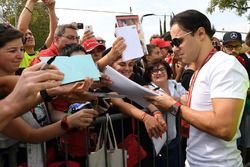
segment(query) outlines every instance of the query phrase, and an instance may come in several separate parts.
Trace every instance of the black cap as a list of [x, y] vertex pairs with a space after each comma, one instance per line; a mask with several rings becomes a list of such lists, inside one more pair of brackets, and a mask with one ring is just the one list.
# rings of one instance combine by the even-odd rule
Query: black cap
[[238, 41], [242, 43], [242, 37], [240, 33], [238, 32], [233, 31], [231, 32], [226, 32], [223, 37], [223, 44], [225, 44], [229, 42], [236, 41]]

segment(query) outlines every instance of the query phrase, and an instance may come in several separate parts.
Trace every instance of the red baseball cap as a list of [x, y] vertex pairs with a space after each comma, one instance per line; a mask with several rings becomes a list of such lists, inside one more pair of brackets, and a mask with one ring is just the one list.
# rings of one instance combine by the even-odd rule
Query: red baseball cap
[[102, 50], [104, 51], [106, 49], [105, 45], [99, 43], [96, 39], [92, 38], [90, 39], [88, 39], [83, 42], [82, 45], [87, 53], [88, 52], [89, 52], [98, 47]]
[[150, 44], [156, 45], [160, 48], [168, 47], [172, 45], [171, 44], [170, 41], [165, 41], [159, 38], [154, 38], [156, 39], [152, 39], [150, 42]]

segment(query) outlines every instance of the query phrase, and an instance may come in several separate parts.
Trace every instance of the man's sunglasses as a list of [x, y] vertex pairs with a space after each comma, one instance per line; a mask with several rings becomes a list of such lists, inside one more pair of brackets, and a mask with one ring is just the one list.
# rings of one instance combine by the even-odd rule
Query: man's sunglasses
[[1, 23], [0, 26], [0, 33], [2, 33], [8, 29], [10, 28], [14, 28], [9, 24], [5, 23]]
[[182, 35], [178, 38], [176, 38], [172, 39], [172, 43], [171, 41], [172, 46], [174, 46], [179, 47], [182, 43], [184, 39], [184, 37], [192, 33], [192, 31], [188, 32]]

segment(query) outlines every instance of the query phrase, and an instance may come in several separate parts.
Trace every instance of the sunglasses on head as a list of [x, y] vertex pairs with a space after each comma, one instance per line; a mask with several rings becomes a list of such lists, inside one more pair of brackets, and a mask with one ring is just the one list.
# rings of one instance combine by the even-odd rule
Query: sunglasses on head
[[179, 47], [182, 43], [184, 39], [184, 37], [192, 33], [192, 31], [188, 32], [182, 35], [177, 38], [172, 39], [171, 45], [172, 44], [174, 46]]
[[0, 33], [4, 32], [5, 31], [10, 28], [14, 28], [9, 24], [5, 23], [1, 23], [0, 26]]

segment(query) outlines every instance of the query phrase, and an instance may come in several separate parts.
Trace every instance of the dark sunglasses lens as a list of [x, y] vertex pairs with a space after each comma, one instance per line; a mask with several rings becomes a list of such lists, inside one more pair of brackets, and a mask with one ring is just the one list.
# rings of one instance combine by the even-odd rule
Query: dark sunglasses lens
[[177, 47], [179, 47], [182, 41], [180, 40], [182, 39], [175, 38], [172, 40], [172, 44]]

